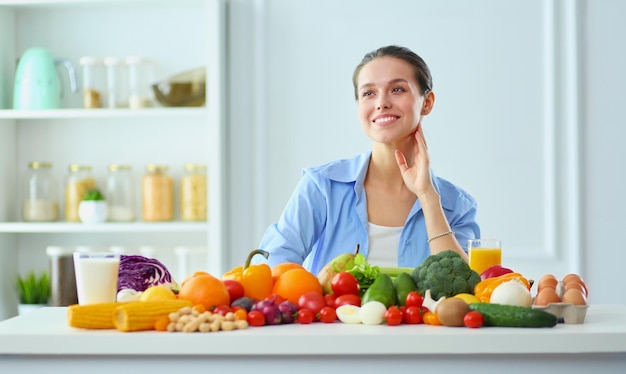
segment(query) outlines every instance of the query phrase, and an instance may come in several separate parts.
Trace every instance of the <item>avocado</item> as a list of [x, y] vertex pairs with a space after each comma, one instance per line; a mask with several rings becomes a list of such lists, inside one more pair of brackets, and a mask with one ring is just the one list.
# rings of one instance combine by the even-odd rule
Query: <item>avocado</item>
[[392, 279], [389, 275], [385, 274], [379, 274], [375, 279], [371, 286], [368, 288], [362, 298], [361, 304], [363, 305], [369, 301], [378, 301], [384, 304], [388, 308], [393, 305], [396, 305], [397, 301], [396, 291], [394, 287]]
[[407, 273], [401, 273], [394, 279], [393, 284], [396, 292], [397, 298], [397, 305], [404, 306], [406, 301], [406, 297], [409, 293], [413, 291], [417, 291], [417, 287], [415, 282], [413, 278]]

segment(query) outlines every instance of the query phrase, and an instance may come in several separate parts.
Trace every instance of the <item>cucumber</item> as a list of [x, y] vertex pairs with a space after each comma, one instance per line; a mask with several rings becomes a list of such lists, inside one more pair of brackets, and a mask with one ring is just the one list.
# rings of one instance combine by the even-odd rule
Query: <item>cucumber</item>
[[529, 307], [525, 307], [486, 303], [473, 303], [469, 305], [470, 310], [479, 311], [483, 316], [485, 326], [514, 327], [552, 327], [556, 325], [558, 321], [556, 316], [547, 312]]

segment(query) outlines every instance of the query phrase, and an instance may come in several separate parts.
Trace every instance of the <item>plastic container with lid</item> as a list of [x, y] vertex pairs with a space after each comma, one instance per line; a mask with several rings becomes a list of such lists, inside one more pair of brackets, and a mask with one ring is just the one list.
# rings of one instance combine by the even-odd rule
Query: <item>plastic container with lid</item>
[[107, 84], [106, 99], [106, 106], [109, 108], [128, 108], [129, 104], [128, 97], [128, 67], [124, 60], [116, 57], [108, 57], [104, 59], [104, 64], [106, 68], [106, 80]]
[[181, 220], [186, 221], [207, 221], [207, 166], [203, 164], [187, 164], [185, 167], [185, 172], [180, 181], [180, 212]]
[[134, 189], [134, 184], [131, 167], [130, 165], [114, 164], [109, 164], [108, 169], [109, 173], [107, 178], [105, 195], [108, 206], [108, 221], [125, 222], [135, 220], [135, 213], [133, 193]]
[[104, 61], [103, 59], [89, 56], [85, 56], [80, 59], [80, 63], [82, 70], [83, 103], [84, 108], [92, 109], [93, 108], [102, 108], [107, 86], [106, 85], [106, 75]]
[[51, 171], [52, 164], [48, 162], [42, 162], [34, 161], [29, 164], [29, 169], [24, 179], [23, 185], [22, 210], [22, 220], [29, 222], [46, 222], [57, 221], [59, 218], [59, 189], [58, 184]]
[[50, 270], [51, 293], [48, 306], [66, 306], [78, 303], [75, 274], [74, 268], [73, 257], [74, 247], [47, 246], [46, 251], [49, 258]]
[[128, 67], [129, 87], [129, 108], [134, 109], [152, 107], [154, 102], [154, 96], [151, 87], [154, 82], [155, 64], [153, 60], [147, 58], [135, 56], [130, 56], [126, 58], [126, 63]]
[[80, 203], [88, 191], [96, 188], [96, 181], [92, 175], [91, 166], [85, 165], [71, 164], [69, 167], [69, 172], [65, 186], [65, 220], [72, 222], [80, 222], [80, 218], [78, 212]]
[[167, 174], [168, 166], [161, 165], [150, 164], [146, 166], [146, 173], [142, 178], [142, 219], [145, 221], [171, 221], [174, 217], [174, 189], [173, 178]]

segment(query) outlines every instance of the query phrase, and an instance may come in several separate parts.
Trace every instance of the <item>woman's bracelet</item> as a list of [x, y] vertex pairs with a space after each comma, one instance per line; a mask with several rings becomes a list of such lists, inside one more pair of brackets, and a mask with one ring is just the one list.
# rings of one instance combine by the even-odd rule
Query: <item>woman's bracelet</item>
[[443, 236], [449, 235], [453, 235], [455, 234], [454, 231], [448, 231], [436, 235], [427, 240], [427, 243], [430, 244], [430, 242], [434, 240]]

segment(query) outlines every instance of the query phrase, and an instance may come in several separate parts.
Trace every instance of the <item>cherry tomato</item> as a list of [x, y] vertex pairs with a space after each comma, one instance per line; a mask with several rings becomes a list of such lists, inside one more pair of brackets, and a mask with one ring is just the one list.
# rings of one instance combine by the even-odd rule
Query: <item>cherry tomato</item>
[[301, 324], [309, 324], [313, 322], [315, 318], [315, 313], [309, 309], [305, 308], [302, 308], [298, 310], [297, 315], [297, 321]]
[[384, 315], [384, 321], [385, 319], [387, 325], [390, 326], [395, 326], [401, 324], [403, 319], [403, 313], [399, 308], [395, 306], [390, 306], [387, 310]]
[[416, 306], [407, 306], [407, 307], [403, 315], [403, 322], [407, 324], [419, 324], [423, 322], [422, 314], [420, 308]]
[[355, 276], [350, 273], [346, 272], [339, 272], [332, 278], [331, 283], [331, 287], [335, 295], [339, 296], [347, 294], [358, 295], [359, 293], [359, 284]]
[[247, 314], [247, 320], [250, 326], [264, 326], [265, 324], [265, 317], [260, 311], [256, 310], [252, 311]]
[[224, 280], [222, 281], [226, 288], [230, 296], [230, 300], [231, 302], [236, 300], [244, 296], [244, 289], [243, 285], [239, 282], [238, 281], [229, 279], [230, 280]]
[[416, 291], [412, 291], [407, 294], [405, 301], [406, 306], [414, 306], [421, 307], [423, 303], [423, 297]]
[[324, 323], [332, 323], [336, 321], [337, 319], [337, 315], [335, 309], [335, 308], [327, 306], [323, 308], [322, 308], [319, 313], [319, 320]]
[[216, 314], [220, 314], [220, 315], [224, 316], [228, 313], [233, 311], [232, 310], [228, 305], [219, 305], [215, 307], [212, 312]]
[[247, 320], [247, 312], [245, 309], [241, 308], [237, 309], [238, 310], [233, 311], [236, 320]]
[[463, 321], [466, 327], [473, 328], [478, 328], [482, 326], [484, 322], [484, 319], [481, 313], [477, 311], [471, 311], [467, 313], [466, 313], [464, 317]]
[[426, 312], [423, 316], [423, 321], [425, 324], [437, 326], [442, 325], [442, 323], [440, 322], [436, 313], [432, 312], [428, 311], [430, 312]]
[[336, 308], [335, 301], [337, 299], [337, 295], [333, 294], [325, 294], [324, 297], [326, 301], [326, 305], [332, 307], [332, 308]]
[[315, 314], [319, 313], [322, 308], [326, 306], [326, 300], [322, 294], [314, 291], [310, 291], [305, 293], [301, 295], [298, 301], [298, 306], [300, 309], [305, 308], [311, 310]]
[[337, 297], [335, 300], [335, 307], [337, 308], [343, 305], [348, 304], [356, 306], [361, 306], [361, 298], [357, 295], [349, 294], [345, 294], [347, 295], [342, 295]]

